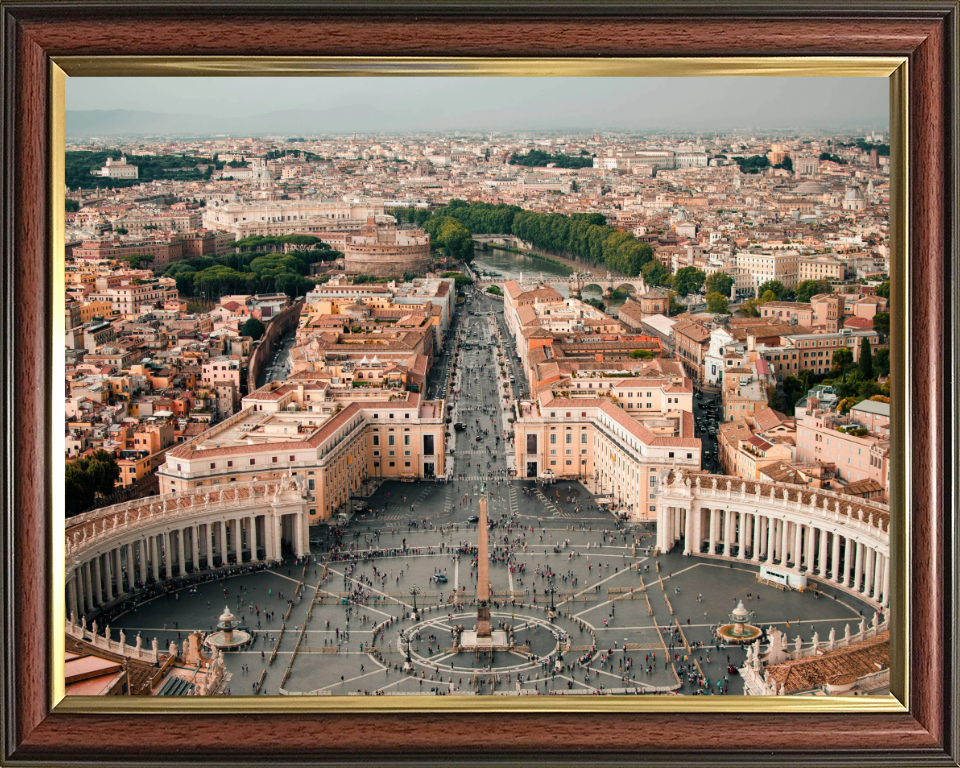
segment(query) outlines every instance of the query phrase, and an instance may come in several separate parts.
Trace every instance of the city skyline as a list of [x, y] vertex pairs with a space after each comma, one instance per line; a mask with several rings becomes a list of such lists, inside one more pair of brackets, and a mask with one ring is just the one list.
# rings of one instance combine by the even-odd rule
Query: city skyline
[[812, 130], [864, 128], [886, 130], [889, 121], [888, 80], [874, 78], [403, 78], [367, 78], [137, 78], [137, 89], [130, 89], [130, 78], [70, 78], [66, 90], [66, 132], [68, 136], [193, 134], [311, 134], [477, 131], [527, 131]]

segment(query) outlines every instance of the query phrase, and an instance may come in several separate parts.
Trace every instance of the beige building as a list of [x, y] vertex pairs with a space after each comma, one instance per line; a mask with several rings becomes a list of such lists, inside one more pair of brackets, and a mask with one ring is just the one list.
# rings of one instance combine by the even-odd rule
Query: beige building
[[596, 483], [596, 491], [633, 516], [650, 517], [654, 515], [657, 485], [661, 470], [676, 467], [699, 469], [701, 458], [701, 441], [694, 437], [693, 415], [686, 411], [676, 411], [667, 415], [660, 413], [644, 418], [634, 417], [611, 398], [554, 398], [549, 394], [535, 404], [523, 403], [519, 420], [515, 424], [515, 457], [519, 477], [544, 478], [577, 477]]
[[756, 289], [764, 283], [773, 280], [780, 281], [786, 288], [793, 288], [797, 286], [798, 277], [799, 255], [797, 251], [789, 250], [759, 251], [744, 251], [737, 254], [737, 268], [739, 274], [749, 276], [752, 288]]
[[161, 493], [187, 493], [198, 488], [284, 476], [299, 477], [305, 484], [311, 525], [346, 509], [351, 497], [365, 480], [385, 478], [433, 478], [445, 474], [443, 401], [427, 401], [418, 393], [383, 388], [337, 389], [328, 383], [294, 377], [284, 382], [271, 382], [243, 399], [242, 411], [199, 436], [168, 451], [165, 465], [158, 472]]
[[251, 235], [273, 236], [289, 234], [312, 234], [319, 237], [326, 232], [357, 231], [364, 225], [369, 217], [383, 214], [383, 200], [371, 198], [351, 201], [339, 200], [241, 201], [237, 199], [224, 202], [214, 200], [209, 202], [203, 211], [203, 226], [207, 229], [233, 233], [238, 240]]

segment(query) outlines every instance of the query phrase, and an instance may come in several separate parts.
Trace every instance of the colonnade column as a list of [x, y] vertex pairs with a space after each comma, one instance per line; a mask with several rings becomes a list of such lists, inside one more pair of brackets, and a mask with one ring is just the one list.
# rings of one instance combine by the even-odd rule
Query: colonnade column
[[150, 559], [151, 561], [152, 576], [155, 582], [160, 582], [159, 567], [160, 558], [159, 549], [159, 539], [157, 534], [152, 534], [148, 541], [151, 555]]
[[849, 537], [844, 537], [844, 563], [839, 584], [849, 586], [852, 576], [852, 560], [855, 558], [853, 542]]
[[205, 524], [206, 530], [206, 549], [207, 569], [213, 569], [213, 550], [212, 527], [212, 523], [208, 522]]
[[192, 572], [198, 572], [200, 569], [199, 542], [199, 530], [200, 526], [198, 522], [191, 529], [192, 557]]
[[746, 556], [746, 547], [748, 526], [747, 523], [746, 513], [741, 512], [737, 513], [738, 517], [737, 535], [738, 551], [737, 558], [740, 560], [744, 560]]
[[178, 550], [178, 565], [179, 575], [182, 576], [186, 574], [185, 559], [185, 552], [184, 537], [185, 529], [181, 528], [176, 531]]
[[99, 605], [103, 603], [103, 583], [101, 573], [101, 568], [100, 555], [97, 555], [93, 560], [93, 576], [95, 604]]
[[683, 555], [691, 555], [692, 526], [690, 517], [692, 510], [693, 503], [691, 500], [691, 509], [686, 510], [686, 520], [684, 528], [684, 540]]
[[66, 582], [66, 611], [68, 620], [72, 615], [78, 619], [80, 614], [77, 602], [77, 593], [76, 584], [77, 576], [76, 573], [73, 579]]
[[251, 515], [250, 520], [250, 534], [251, 562], [258, 562], [258, 549], [257, 526], [257, 515]]
[[863, 592], [866, 597], [870, 597], [873, 587], [873, 580], [874, 562], [876, 555], [876, 551], [871, 548], [866, 548], [865, 553], [864, 582]]
[[103, 561], [103, 570], [105, 593], [105, 602], [109, 602], [113, 600], [114, 596], [112, 574], [112, 551], [102, 555]]
[[890, 558], [884, 555], [883, 563], [882, 601], [881, 605], [885, 608], [889, 606], [890, 572]]
[[792, 552], [794, 566], [798, 571], [801, 567], [802, 549], [802, 525], [799, 523], [794, 523], [794, 547]]
[[814, 564], [814, 528], [811, 524], [806, 526], [805, 559], [806, 573], [812, 573]]
[[236, 534], [236, 539], [235, 544], [237, 559], [237, 563], [240, 564], [243, 562], [243, 541], [242, 518], [235, 518], [234, 523]]
[[145, 586], [147, 578], [147, 570], [148, 556], [147, 543], [145, 538], [141, 538], [137, 543], [137, 548], [139, 557], [138, 559], [140, 584]]
[[123, 584], [123, 575], [121, 553], [121, 547], [119, 546], [113, 550], [113, 558], [114, 562], [116, 595], [118, 597], [124, 593]]
[[831, 533], [832, 545], [832, 558], [829, 578], [838, 583], [840, 579], [839, 556], [839, 551], [840, 547], [839, 542], [839, 536], [835, 531]]
[[282, 533], [281, 516], [278, 515], [273, 517], [274, 523], [274, 539], [273, 543], [274, 547], [274, 556], [277, 560], [281, 559], [282, 551]]
[[709, 554], [712, 555], [715, 553], [716, 539], [716, 518], [717, 510], [713, 509], [709, 509]]
[[861, 589], [861, 585], [864, 568], [864, 559], [866, 551], [864, 543], [855, 543], [856, 559], [854, 573], [853, 587], [858, 593]]
[[723, 522], [723, 555], [728, 557], [731, 555], [732, 545], [732, 510], [722, 510]]
[[761, 521], [761, 517], [756, 511], [753, 515], [753, 534], [752, 543], [753, 551], [752, 562], [759, 562], [760, 558], [760, 546], [761, 536], [760, 531]]
[[221, 561], [221, 565], [225, 565], [228, 560], [227, 537], [227, 523], [225, 519], [217, 520], [218, 530], [218, 539], [217, 552]]
[[822, 578], [826, 576], [827, 552], [827, 534], [825, 530], [821, 528], [816, 530], [819, 540], [819, 555], [818, 562], [819, 574]]
[[84, 563], [82, 568], [83, 572], [85, 607], [85, 611], [92, 611], [94, 605], [90, 562], [88, 561]]
[[879, 552], [875, 552], [875, 561], [873, 569], [873, 596], [874, 600], [879, 602], [881, 598], [882, 574], [884, 556]]

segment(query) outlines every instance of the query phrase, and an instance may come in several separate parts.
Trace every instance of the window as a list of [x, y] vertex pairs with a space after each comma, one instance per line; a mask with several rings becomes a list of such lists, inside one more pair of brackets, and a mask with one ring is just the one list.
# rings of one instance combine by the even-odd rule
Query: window
[[388, 436], [388, 445], [390, 446], [394, 446], [395, 444], [395, 435], [391, 434], [389, 435]]
[[581, 444], [585, 445], [586, 443], [587, 445], [587, 438], [588, 436], [586, 432], [582, 432], [581, 435]]
[[567, 433], [566, 435], [566, 439], [565, 441], [567, 445], [572, 444], [573, 440], [572, 439], [572, 433]]
[[375, 446], [379, 446], [380, 444], [379, 439], [379, 435], [378, 434], [374, 434], [373, 436], [373, 440], [372, 445]]
[[296, 457], [292, 455], [289, 457], [289, 461], [293, 462], [294, 461], [296, 460]]
[[410, 441], [410, 435], [405, 433], [404, 438], [404, 443], [403, 441], [404, 446], [408, 446], [411, 444]]
[[278, 463], [278, 457], [274, 456], [273, 458], [272, 456], [272, 463]]
[[256, 459], [255, 458], [251, 458], [249, 461], [250, 465], [255, 465], [256, 461]]
[[668, 455], [669, 458], [674, 458], [675, 455], [674, 452], [669, 452]]
[[216, 464], [215, 462], [211, 462], [209, 466], [210, 469], [214, 469], [216, 468]]
[[553, 434], [550, 434], [550, 441], [549, 441], [551, 445], [555, 445], [557, 442], [557, 437], [555, 433], [551, 433]]
[[395, 466], [395, 462], [392, 461], [388, 463], [390, 467], [394, 467]]

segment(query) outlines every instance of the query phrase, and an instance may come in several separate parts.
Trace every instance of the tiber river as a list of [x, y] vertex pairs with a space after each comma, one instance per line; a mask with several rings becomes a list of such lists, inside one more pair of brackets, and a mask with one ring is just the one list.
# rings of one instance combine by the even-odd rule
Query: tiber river
[[[496, 272], [510, 279], [519, 279], [522, 270], [525, 279], [537, 279], [542, 271], [545, 280], [549, 282], [551, 276], [565, 277], [573, 273], [568, 268], [562, 265], [533, 258], [529, 256], [488, 246], [487, 250], [476, 249], [473, 264], [474, 268], [487, 272]], [[597, 287], [582, 291], [582, 298], [602, 298], [602, 293]], [[603, 299], [608, 307], [618, 307], [624, 303], [626, 299]], [[564, 285], [553, 286], [565, 297], [569, 296], [568, 286]]]

